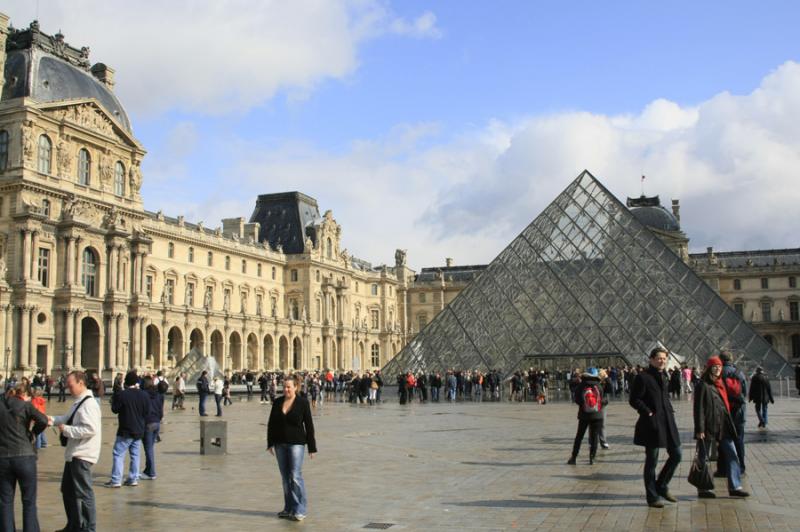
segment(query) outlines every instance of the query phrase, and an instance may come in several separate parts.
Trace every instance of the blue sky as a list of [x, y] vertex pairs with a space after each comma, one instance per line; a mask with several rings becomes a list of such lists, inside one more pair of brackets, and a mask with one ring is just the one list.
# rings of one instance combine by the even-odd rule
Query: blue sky
[[[313, 2], [151, 2], [40, 0], [39, 17], [45, 32], [63, 31], [72, 45], [91, 45], [93, 59], [117, 68], [117, 91], [132, 117], [136, 134], [147, 149], [142, 190], [147, 208], [217, 225], [221, 216], [249, 216], [256, 194], [297, 188], [315, 197], [342, 223], [346, 248], [374, 263], [391, 262], [395, 246], [408, 249], [412, 266], [437, 264], [450, 255], [459, 263], [488, 261], [584, 167], [593, 171], [620, 197], [637, 194], [640, 173], [648, 174], [648, 192], [682, 199], [685, 228], [695, 249], [798, 246], [795, 223], [775, 213], [800, 201], [791, 170], [800, 150], [786, 123], [800, 119], [796, 93], [800, 83], [797, 34], [798, 4], [787, 2], [387, 2], [376, 0]], [[6, 10], [17, 27], [35, 17], [33, 2], [12, 1]], [[750, 213], [740, 224], [719, 221]]]

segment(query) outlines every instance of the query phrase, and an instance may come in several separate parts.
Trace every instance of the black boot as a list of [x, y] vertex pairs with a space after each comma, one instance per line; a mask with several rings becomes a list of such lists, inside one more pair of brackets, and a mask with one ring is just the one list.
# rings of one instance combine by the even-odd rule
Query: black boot
[[567, 462], [568, 465], [576, 465], [576, 456], [574, 455], [572, 455]]
[[589, 465], [593, 465], [595, 460], [595, 456], [594, 455], [590, 455], [589, 460]]

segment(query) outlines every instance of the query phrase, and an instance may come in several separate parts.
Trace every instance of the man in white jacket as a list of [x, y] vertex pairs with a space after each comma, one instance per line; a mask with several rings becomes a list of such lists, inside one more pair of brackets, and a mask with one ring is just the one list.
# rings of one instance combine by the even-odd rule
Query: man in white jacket
[[51, 418], [51, 422], [67, 440], [65, 452], [65, 465], [62, 478], [61, 489], [68, 522], [63, 531], [96, 531], [96, 521], [95, 497], [92, 487], [92, 466], [98, 462], [101, 446], [101, 410], [97, 401], [91, 400], [94, 394], [89, 390], [85, 373], [73, 370], [67, 377], [66, 386], [76, 401], [65, 415]]

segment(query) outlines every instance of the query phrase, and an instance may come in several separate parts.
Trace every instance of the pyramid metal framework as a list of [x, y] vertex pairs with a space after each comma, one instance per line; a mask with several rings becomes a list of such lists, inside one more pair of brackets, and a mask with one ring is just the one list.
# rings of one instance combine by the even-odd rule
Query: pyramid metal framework
[[657, 341], [685, 357], [688, 364], [701, 366], [707, 357], [723, 348], [730, 351], [740, 368], [750, 371], [760, 364], [770, 376], [788, 376], [790, 368], [786, 360], [712, 290], [699, 276], [643, 224], [588, 171], [582, 173], [397, 355], [382, 369], [386, 379], [394, 379], [400, 371], [429, 372], [451, 369], [498, 370], [507, 375], [522, 367], [537, 366], [530, 358], [584, 356], [595, 354], [615, 354], [633, 364], [646, 364], [646, 348]]

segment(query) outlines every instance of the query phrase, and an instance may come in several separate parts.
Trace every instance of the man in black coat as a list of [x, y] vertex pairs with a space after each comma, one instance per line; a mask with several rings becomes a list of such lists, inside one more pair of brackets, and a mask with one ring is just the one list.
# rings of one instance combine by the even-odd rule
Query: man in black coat
[[208, 375], [207, 377], [208, 372], [204, 370], [198, 380], [196, 384], [197, 389], [199, 396], [199, 416], [207, 416], [205, 407], [206, 401], [210, 391], [209, 382]]
[[771, 403], [775, 404], [769, 380], [764, 373], [763, 368], [758, 367], [755, 374], [751, 380], [749, 392], [749, 400], [755, 404], [756, 413], [759, 420], [758, 428], [766, 428], [768, 419], [768, 404]]
[[124, 383], [125, 389], [112, 394], [111, 411], [118, 415], [118, 428], [113, 449], [113, 459], [111, 479], [103, 485], [110, 488], [119, 488], [122, 484], [122, 472], [125, 453], [130, 453], [130, 464], [128, 477], [124, 483], [127, 486], [138, 486], [141, 444], [146, 428], [146, 418], [151, 415], [151, 402], [147, 394], [139, 388], [137, 374], [132, 370], [125, 377]]
[[[635, 427], [634, 444], [645, 447], [644, 481], [648, 506], [660, 508], [664, 506], [662, 498], [674, 503], [678, 500], [669, 493], [668, 485], [681, 460], [680, 437], [674, 417], [674, 411], [669, 399], [668, 378], [666, 374], [667, 352], [664, 348], [656, 347], [651, 352], [649, 358], [649, 367], [636, 376], [631, 386], [629, 403], [640, 415]], [[668, 458], [657, 477], [655, 472], [660, 448], [667, 448]]]

